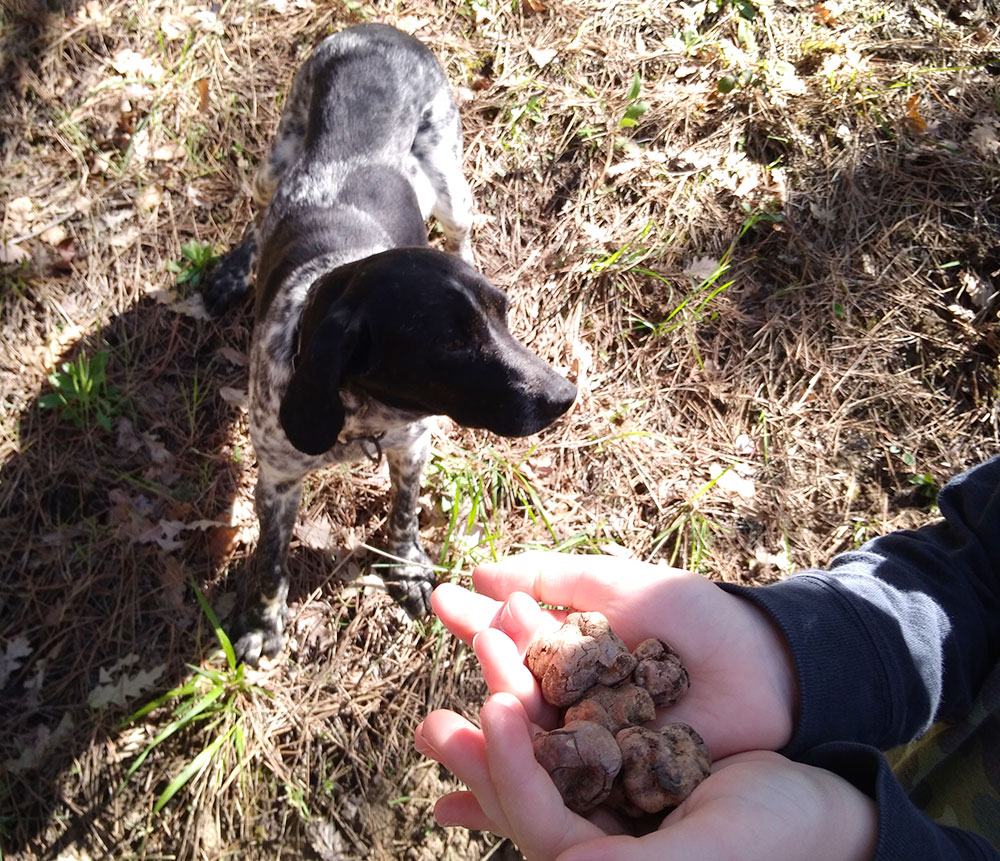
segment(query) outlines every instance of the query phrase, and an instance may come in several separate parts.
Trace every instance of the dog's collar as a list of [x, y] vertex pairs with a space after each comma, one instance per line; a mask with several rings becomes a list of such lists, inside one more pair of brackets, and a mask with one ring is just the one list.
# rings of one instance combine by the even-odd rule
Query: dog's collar
[[357, 443], [366, 457], [375, 465], [379, 464], [383, 455], [381, 442], [385, 435], [384, 431], [377, 434], [364, 436], [350, 437], [342, 436], [338, 438], [337, 442], [341, 445], [349, 445]]

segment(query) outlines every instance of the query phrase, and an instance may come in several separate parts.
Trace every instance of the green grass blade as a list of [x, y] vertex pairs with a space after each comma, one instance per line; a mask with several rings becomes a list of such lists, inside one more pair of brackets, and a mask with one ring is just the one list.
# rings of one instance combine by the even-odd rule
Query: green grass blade
[[195, 692], [198, 687], [198, 679], [193, 679], [180, 687], [172, 689], [166, 693], [143, 706], [133, 714], [129, 716], [119, 723], [117, 728], [123, 728], [130, 725], [139, 719], [162, 705], [172, 699], [185, 697]]
[[199, 774], [206, 768], [221, 746], [234, 733], [235, 725], [223, 735], [217, 738], [199, 753], [168, 785], [160, 795], [155, 803], [153, 812], [158, 813], [186, 783]]
[[224, 692], [223, 688], [219, 687], [212, 690], [189, 706], [178, 713], [177, 717], [165, 726], [136, 759], [128, 769], [123, 779], [122, 786], [126, 783], [141, 765], [152, 750], [179, 730], [190, 723], [218, 699]]
[[235, 653], [231, 642], [221, 625], [215, 612], [197, 585], [192, 577], [190, 581], [198, 601], [204, 613], [212, 626], [216, 637], [223, 649], [229, 668], [235, 671], [236, 665]]

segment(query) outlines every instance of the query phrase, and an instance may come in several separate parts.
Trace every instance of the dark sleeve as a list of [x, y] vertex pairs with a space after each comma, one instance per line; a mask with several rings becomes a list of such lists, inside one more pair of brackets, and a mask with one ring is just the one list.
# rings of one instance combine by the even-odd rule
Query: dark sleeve
[[1000, 657], [1000, 457], [996, 457], [952, 480], [938, 497], [942, 521], [917, 530], [895, 532], [835, 558], [828, 571], [807, 571], [770, 586], [759, 588], [723, 587], [758, 604], [775, 620], [790, 644], [799, 678], [799, 712], [795, 735], [784, 752], [792, 757], [828, 741], [848, 740], [885, 749], [922, 735], [937, 718], [966, 714], [983, 680]]
[[852, 743], [835, 742], [825, 744], [807, 751], [800, 757], [800, 761], [837, 773], [876, 801], [879, 812], [878, 840], [875, 857], [879, 861], [923, 861], [943, 861], [977, 859], [999, 859], [1000, 855], [989, 843], [979, 836], [963, 830], [933, 823], [914, 806], [893, 774], [884, 756], [876, 748]]

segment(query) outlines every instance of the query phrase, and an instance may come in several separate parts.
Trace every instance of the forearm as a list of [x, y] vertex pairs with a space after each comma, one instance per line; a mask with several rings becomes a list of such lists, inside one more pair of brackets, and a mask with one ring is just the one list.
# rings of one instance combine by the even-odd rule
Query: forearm
[[799, 713], [796, 733], [786, 751], [791, 755], [829, 740], [850, 739], [884, 749], [921, 735], [938, 717], [964, 713], [1000, 654], [1000, 459], [995, 459], [961, 476], [941, 493], [941, 509], [946, 521], [919, 530], [893, 533], [836, 558], [828, 571], [808, 571], [771, 586], [753, 589], [723, 586], [760, 606], [774, 620], [790, 645], [799, 687]]

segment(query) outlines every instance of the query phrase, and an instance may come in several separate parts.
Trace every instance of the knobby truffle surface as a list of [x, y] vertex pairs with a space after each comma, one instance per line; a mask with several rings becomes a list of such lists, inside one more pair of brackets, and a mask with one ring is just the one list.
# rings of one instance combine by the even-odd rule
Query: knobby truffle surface
[[538, 638], [530, 645], [526, 654], [527, 665], [539, 681], [543, 695], [548, 702], [557, 706], [568, 706], [579, 700], [587, 690], [597, 684], [614, 685], [626, 679], [634, 670], [637, 662], [624, 643], [611, 629], [607, 620], [602, 614], [594, 612], [569, 613], [559, 631]]
[[669, 645], [658, 639], [652, 638], [643, 641], [632, 651], [637, 663], [633, 674], [635, 682], [649, 691], [656, 706], [669, 706], [678, 701], [689, 689], [689, 676], [682, 664], [679, 656]]
[[558, 729], [536, 735], [533, 740], [534, 757], [547, 771], [558, 789], [567, 807], [578, 813], [585, 812], [600, 804], [607, 798], [622, 764], [622, 753], [613, 735], [604, 726], [588, 721], [573, 721]]
[[644, 727], [631, 727], [621, 730], [615, 737], [622, 754], [620, 781], [625, 797], [629, 803], [645, 813], [656, 813], [681, 803], [710, 772], [711, 760], [703, 740], [693, 728], [684, 723], [673, 723], [656, 730]]
[[643, 724], [653, 720], [655, 716], [655, 709], [652, 697], [646, 689], [634, 684], [625, 683], [612, 687], [596, 685], [589, 689], [581, 700], [567, 709], [563, 719], [568, 723], [573, 720], [588, 720], [602, 724], [613, 734], [626, 727]]

